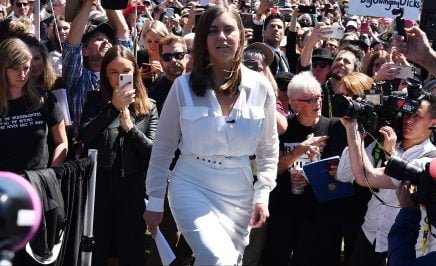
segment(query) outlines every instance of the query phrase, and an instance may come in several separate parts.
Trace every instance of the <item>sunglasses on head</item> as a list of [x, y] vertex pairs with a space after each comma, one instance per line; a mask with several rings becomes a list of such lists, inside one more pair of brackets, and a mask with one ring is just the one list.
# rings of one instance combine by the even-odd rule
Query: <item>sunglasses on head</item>
[[17, 7], [25, 7], [29, 5], [29, 3], [20, 2], [16, 2], [15, 5]]
[[174, 57], [177, 60], [182, 60], [184, 57], [186, 53], [184, 52], [178, 52], [174, 53], [167, 53], [161, 54], [161, 59], [162, 57], [163, 61], [168, 62], [172, 60]]

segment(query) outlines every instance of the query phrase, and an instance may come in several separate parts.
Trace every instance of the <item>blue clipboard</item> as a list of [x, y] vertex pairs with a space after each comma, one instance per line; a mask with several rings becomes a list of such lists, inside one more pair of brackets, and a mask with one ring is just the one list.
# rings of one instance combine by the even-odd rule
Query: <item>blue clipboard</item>
[[322, 202], [330, 200], [335, 199], [346, 197], [354, 195], [354, 191], [352, 183], [347, 183], [338, 181], [334, 179], [334, 177], [329, 174], [329, 162], [333, 160], [339, 160], [340, 156], [335, 156], [327, 158], [321, 160], [303, 165], [303, 169], [304, 173], [312, 188], [317, 198], [318, 202]]

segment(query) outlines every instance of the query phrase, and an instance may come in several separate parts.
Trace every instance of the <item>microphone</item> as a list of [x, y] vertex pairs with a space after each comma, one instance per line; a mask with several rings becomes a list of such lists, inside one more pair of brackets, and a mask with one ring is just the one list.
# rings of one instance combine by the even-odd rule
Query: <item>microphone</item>
[[226, 123], [231, 123], [232, 124], [236, 122], [236, 120], [234, 119], [226, 118], [225, 121], [226, 119]]

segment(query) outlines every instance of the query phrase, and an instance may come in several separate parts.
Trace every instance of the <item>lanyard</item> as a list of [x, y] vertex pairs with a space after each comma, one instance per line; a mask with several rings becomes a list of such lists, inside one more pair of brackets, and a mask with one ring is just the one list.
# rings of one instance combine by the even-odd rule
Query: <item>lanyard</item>
[[325, 84], [327, 95], [328, 114], [330, 119], [333, 117], [332, 111], [333, 113], [332, 106], [331, 98], [330, 85], [329, 87], [330, 83], [330, 79], [328, 79]]

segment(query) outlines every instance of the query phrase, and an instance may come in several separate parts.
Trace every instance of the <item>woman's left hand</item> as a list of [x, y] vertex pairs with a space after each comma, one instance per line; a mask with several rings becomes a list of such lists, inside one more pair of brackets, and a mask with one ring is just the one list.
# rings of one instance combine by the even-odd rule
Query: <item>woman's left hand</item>
[[133, 122], [131, 120], [130, 116], [130, 112], [128, 108], [126, 107], [122, 109], [121, 109], [119, 114], [120, 124], [124, 131], [128, 132], [133, 126]]
[[263, 226], [269, 216], [269, 211], [267, 205], [263, 203], [256, 203], [253, 210], [252, 217], [250, 221], [250, 226], [253, 228], [259, 228]]

